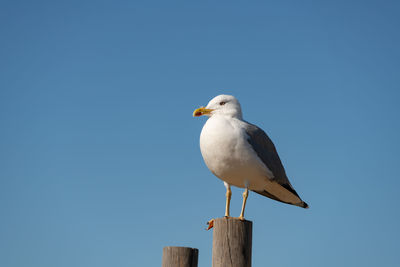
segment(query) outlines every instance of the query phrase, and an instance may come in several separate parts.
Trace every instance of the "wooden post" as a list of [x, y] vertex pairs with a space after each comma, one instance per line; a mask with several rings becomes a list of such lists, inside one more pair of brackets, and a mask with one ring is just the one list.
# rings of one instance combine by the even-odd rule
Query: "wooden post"
[[162, 267], [197, 267], [198, 265], [198, 249], [194, 248], [184, 247], [176, 247], [170, 246], [168, 247], [164, 247], [163, 250], [162, 263]]
[[236, 218], [219, 218], [214, 220], [212, 260], [212, 267], [224, 267], [228, 266], [233, 267], [251, 267], [252, 234], [252, 221], [242, 221]]

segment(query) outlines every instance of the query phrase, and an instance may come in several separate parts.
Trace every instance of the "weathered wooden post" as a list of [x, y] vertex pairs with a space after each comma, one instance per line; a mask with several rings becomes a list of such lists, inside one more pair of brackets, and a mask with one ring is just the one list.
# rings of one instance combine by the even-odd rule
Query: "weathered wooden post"
[[214, 220], [213, 224], [213, 238], [212, 261], [212, 267], [224, 267], [228, 266], [233, 267], [251, 267], [252, 235], [252, 221], [240, 220], [236, 218], [219, 218]]
[[184, 247], [177, 247], [169, 246], [163, 248], [162, 265], [162, 267], [197, 267], [198, 265], [198, 249], [194, 248]]

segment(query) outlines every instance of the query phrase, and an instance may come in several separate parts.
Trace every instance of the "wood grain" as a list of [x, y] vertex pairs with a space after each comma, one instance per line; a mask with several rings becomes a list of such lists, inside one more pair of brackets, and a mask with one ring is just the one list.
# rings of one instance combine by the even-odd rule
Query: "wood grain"
[[236, 218], [219, 218], [214, 220], [213, 237], [212, 262], [212, 267], [225, 267], [229, 266], [234, 267], [251, 267], [252, 239], [252, 221], [242, 221]]
[[198, 265], [198, 249], [194, 248], [184, 247], [177, 247], [169, 246], [163, 248], [162, 265], [162, 267], [197, 267]]

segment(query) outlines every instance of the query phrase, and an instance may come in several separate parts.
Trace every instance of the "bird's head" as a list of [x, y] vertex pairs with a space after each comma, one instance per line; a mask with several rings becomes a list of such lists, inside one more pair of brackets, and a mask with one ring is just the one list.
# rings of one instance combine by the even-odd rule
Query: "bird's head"
[[214, 115], [220, 115], [232, 117], [242, 119], [242, 113], [240, 104], [237, 99], [233, 96], [229, 95], [220, 95], [215, 97], [208, 103], [206, 107], [202, 107], [197, 109], [193, 112], [193, 117], [198, 117], [204, 115], [210, 117]]

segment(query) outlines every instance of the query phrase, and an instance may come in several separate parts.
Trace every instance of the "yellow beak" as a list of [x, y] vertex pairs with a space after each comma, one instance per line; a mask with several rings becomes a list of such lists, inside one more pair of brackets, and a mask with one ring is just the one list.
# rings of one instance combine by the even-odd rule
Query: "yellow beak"
[[198, 117], [204, 115], [210, 114], [213, 110], [214, 109], [208, 109], [204, 107], [200, 107], [202, 108], [199, 108], [195, 110], [194, 109], [193, 116], [194, 117]]

